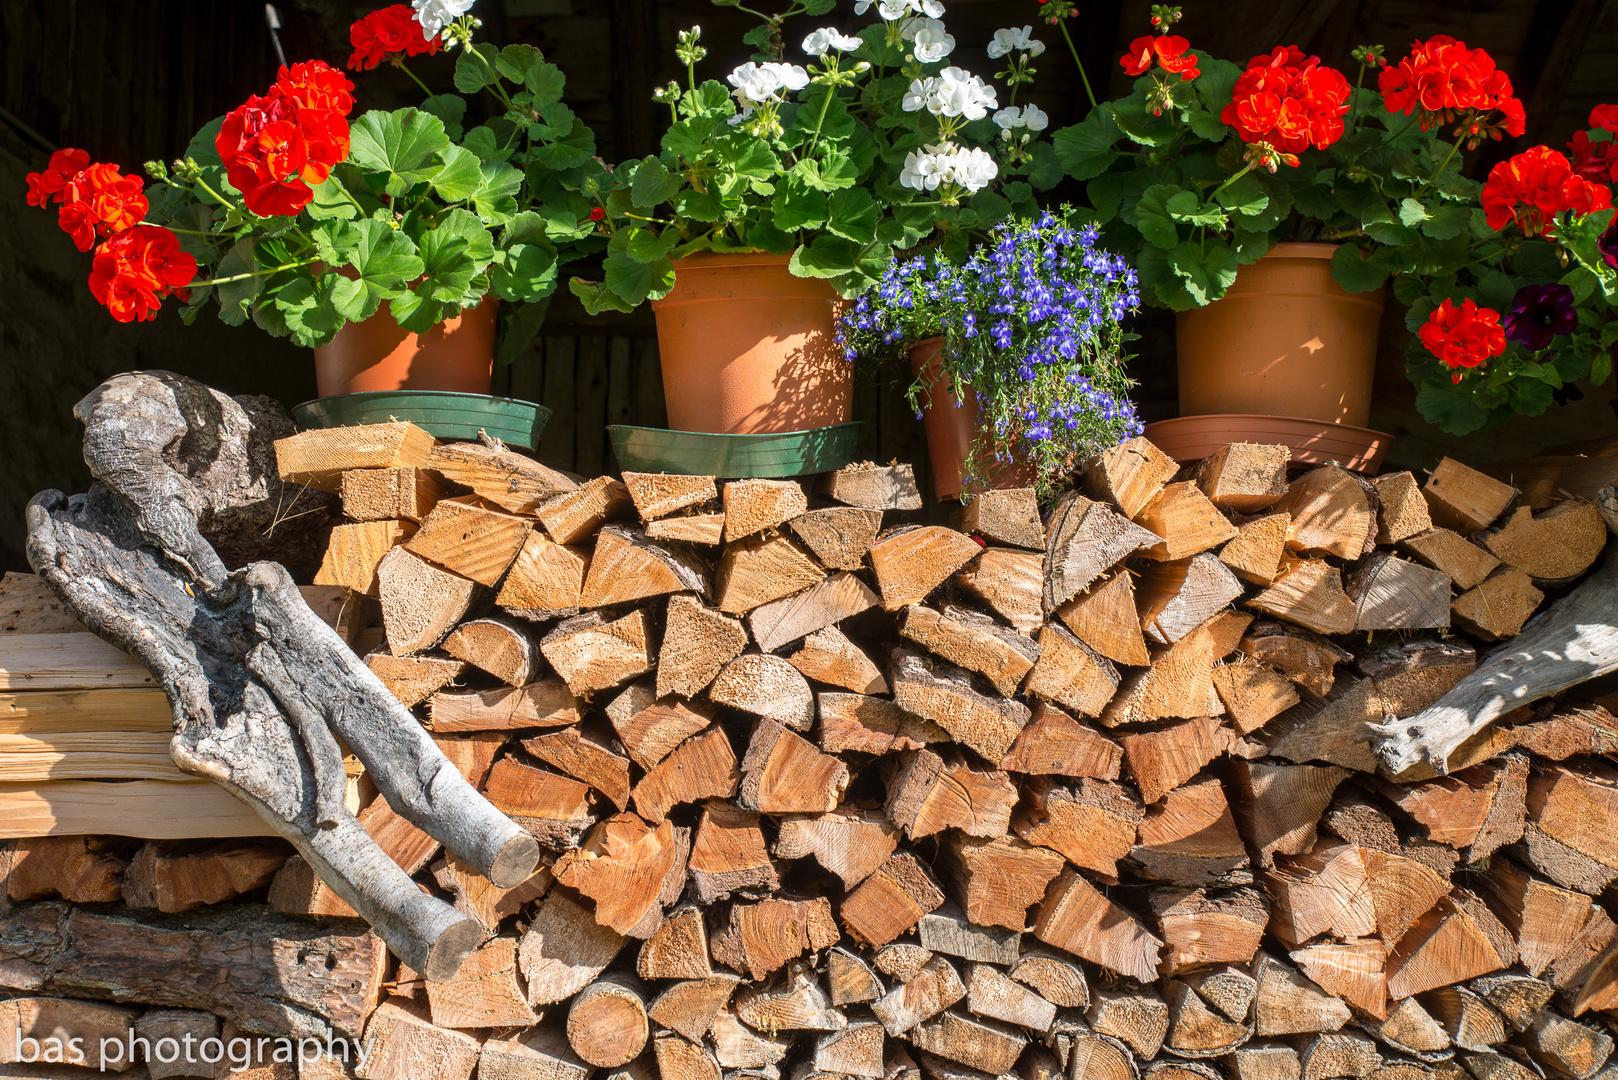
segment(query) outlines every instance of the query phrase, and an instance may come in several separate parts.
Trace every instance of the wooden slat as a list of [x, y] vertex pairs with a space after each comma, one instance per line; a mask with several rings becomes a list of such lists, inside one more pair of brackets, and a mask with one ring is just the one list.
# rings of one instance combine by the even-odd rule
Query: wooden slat
[[33, 783], [56, 780], [83, 779], [130, 779], [179, 780], [186, 776], [173, 761], [168, 751], [170, 736], [167, 732], [81, 731], [56, 734], [43, 738], [21, 735], [0, 735], [0, 783]]
[[20, 735], [38, 738], [79, 731], [170, 733], [172, 727], [172, 715], [165, 696], [159, 689], [109, 689], [0, 693], [0, 736]]
[[91, 780], [64, 780], [38, 784], [0, 784], [0, 840], [59, 835], [107, 834], [152, 839], [221, 838], [275, 835], [261, 819], [222, 788], [205, 780], [134, 780], [120, 784]]
[[149, 673], [132, 657], [87, 631], [75, 633], [26, 634], [0, 635], [0, 690], [40, 690], [155, 686]]

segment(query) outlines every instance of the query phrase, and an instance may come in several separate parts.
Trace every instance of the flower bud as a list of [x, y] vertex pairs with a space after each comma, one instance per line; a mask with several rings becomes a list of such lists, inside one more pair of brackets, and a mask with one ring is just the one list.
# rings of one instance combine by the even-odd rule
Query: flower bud
[[168, 171], [166, 166], [161, 160], [153, 160], [145, 163], [144, 166], [146, 173], [154, 179], [161, 181], [168, 179]]

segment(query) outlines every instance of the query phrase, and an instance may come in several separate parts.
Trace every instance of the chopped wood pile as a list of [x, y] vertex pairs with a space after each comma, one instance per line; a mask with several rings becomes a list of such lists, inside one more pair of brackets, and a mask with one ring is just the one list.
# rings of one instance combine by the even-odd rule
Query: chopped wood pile
[[[1141, 438], [1099, 456], [1046, 517], [1026, 489], [975, 496], [953, 527], [914, 523], [907, 466], [859, 466], [821, 483], [639, 474], [578, 480], [493, 445], [435, 445], [405, 424], [298, 434], [277, 446], [283, 477], [339, 494], [349, 523], [336, 528], [316, 583], [350, 590], [345, 627], [374, 612], [381, 634], [351, 633], [371, 668], [475, 787], [546, 849], [543, 868], [514, 888], [493, 887], [358, 783], [362, 825], [408, 874], [483, 926], [484, 939], [452, 980], [430, 983], [400, 964], [378, 975], [362, 1080], [502, 1078], [722, 1080], [735, 1077], [1077, 1080], [1396, 1080], [1601, 1075], [1613, 1048], [1605, 1016], [1618, 1014], [1618, 928], [1604, 900], [1618, 873], [1617, 721], [1599, 696], [1551, 699], [1507, 714], [1449, 755], [1449, 772], [1382, 770], [1366, 726], [1428, 709], [1602, 556], [1609, 530], [1595, 504], [1574, 499], [1530, 509], [1509, 485], [1446, 458], [1426, 478], [1290, 468], [1286, 448], [1235, 444], [1186, 470]], [[6, 892], [17, 904], [0, 924], [0, 987], [97, 996], [69, 976], [20, 986], [24, 916], [64, 900], [180, 912], [240, 895], [267, 896], [270, 917], [353, 915], [303, 859], [249, 840], [217, 845], [55, 838], [18, 843]]]

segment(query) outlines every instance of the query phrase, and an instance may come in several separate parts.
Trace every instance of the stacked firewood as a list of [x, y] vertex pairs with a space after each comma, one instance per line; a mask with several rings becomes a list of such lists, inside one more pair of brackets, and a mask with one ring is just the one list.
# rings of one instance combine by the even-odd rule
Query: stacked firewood
[[[379, 679], [418, 716], [457, 769], [548, 850], [544, 867], [515, 889], [496, 889], [375, 798], [359, 818], [401, 867], [483, 925], [486, 937], [452, 981], [429, 983], [401, 966], [369, 1021], [363, 1080], [652, 1078], [851, 1077], [1294, 1080], [1594, 1076], [1613, 1049], [1600, 1015], [1618, 1011], [1618, 927], [1599, 898], [1618, 876], [1618, 774], [1599, 757], [1618, 746], [1618, 723], [1595, 697], [1519, 709], [1450, 756], [1450, 773], [1381, 771], [1364, 725], [1428, 708], [1602, 554], [1608, 530], [1596, 506], [1573, 499], [1533, 513], [1508, 485], [1446, 458], [1425, 478], [1291, 466], [1286, 447], [1233, 444], [1187, 470], [1141, 438], [1100, 455], [1045, 517], [1027, 489], [976, 495], [952, 527], [923, 522], [909, 467], [861, 465], [807, 483], [651, 474], [575, 479], [497, 445], [441, 444], [407, 423], [297, 434], [276, 446], [282, 477], [340, 495], [344, 513], [315, 582], [351, 591], [344, 624]], [[288, 915], [353, 914], [296, 856], [275, 873], [268, 903]]]

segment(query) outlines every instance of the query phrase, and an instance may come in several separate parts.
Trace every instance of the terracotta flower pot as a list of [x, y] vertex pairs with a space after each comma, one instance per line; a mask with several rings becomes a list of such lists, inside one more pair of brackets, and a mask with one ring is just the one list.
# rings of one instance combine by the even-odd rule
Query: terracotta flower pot
[[1348, 293], [1331, 276], [1330, 260], [1338, 246], [1329, 244], [1280, 243], [1254, 264], [1242, 267], [1226, 296], [1208, 306], [1179, 313], [1177, 320], [1180, 415], [1265, 414], [1298, 417], [1364, 427], [1368, 420], [1380, 317], [1385, 301], [1384, 292]]
[[318, 392], [323, 397], [355, 392], [388, 391], [406, 389], [488, 394], [491, 387], [498, 299], [490, 295], [478, 306], [418, 334], [402, 329], [394, 319], [386, 302], [370, 319], [345, 324], [331, 343], [314, 349]]
[[670, 430], [728, 434], [804, 431], [847, 422], [852, 414], [852, 368], [834, 342], [835, 290], [823, 280], [794, 277], [788, 270], [789, 257], [754, 253], [700, 253], [675, 262], [676, 284], [667, 296], [653, 302]]
[[1025, 464], [995, 467], [987, 479], [967, 484], [963, 468], [979, 429], [979, 408], [976, 394], [967, 386], [964, 400], [953, 394], [942, 364], [943, 337], [923, 339], [910, 347], [909, 354], [913, 373], [923, 382], [922, 417], [927, 439], [936, 496], [940, 499], [957, 496], [968, 490], [1030, 486], [1034, 479], [1033, 469]]
[[1145, 437], [1182, 465], [1197, 462], [1230, 443], [1243, 442], [1290, 446], [1293, 464], [1341, 464], [1344, 468], [1375, 476], [1394, 438], [1389, 434], [1365, 428], [1301, 418], [1270, 415], [1208, 414], [1175, 418], [1146, 425]]

